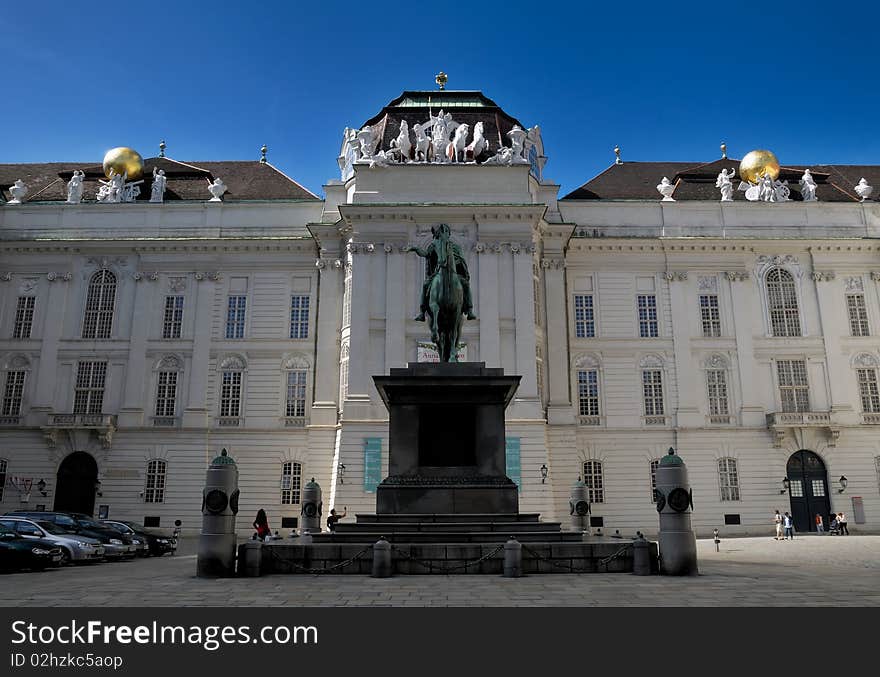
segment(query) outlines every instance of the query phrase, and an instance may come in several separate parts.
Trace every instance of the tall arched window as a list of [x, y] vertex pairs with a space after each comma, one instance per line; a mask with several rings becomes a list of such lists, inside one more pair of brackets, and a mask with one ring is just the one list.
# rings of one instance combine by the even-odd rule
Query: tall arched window
[[82, 338], [91, 339], [108, 339], [111, 335], [117, 281], [115, 276], [110, 270], [99, 270], [91, 278], [88, 288], [82, 333]]
[[720, 497], [722, 501], [740, 501], [740, 495], [737, 461], [733, 458], [719, 458], [718, 463], [719, 484], [720, 490]]
[[166, 461], [159, 459], [152, 459], [147, 463], [146, 481], [145, 485], [144, 498], [144, 503], [164, 503], [165, 486], [167, 466]]
[[659, 466], [659, 459], [653, 459], [649, 461], [650, 467], [651, 494], [652, 502], [657, 503], [656, 471]]
[[603, 469], [601, 461], [595, 460], [584, 461], [583, 470], [584, 483], [587, 489], [588, 495], [588, 499], [590, 503], [604, 503], [604, 484]]
[[281, 503], [285, 505], [293, 505], [301, 503], [302, 469], [302, 463], [289, 461], [284, 463], [282, 467], [281, 488]]
[[2, 501], [4, 496], [4, 490], [6, 482], [7, 476], [7, 461], [4, 459], [0, 459], [0, 501]]
[[781, 268], [773, 268], [766, 274], [766, 287], [772, 336], [783, 337], [792, 337], [801, 336], [801, 328], [795, 282], [791, 273]]

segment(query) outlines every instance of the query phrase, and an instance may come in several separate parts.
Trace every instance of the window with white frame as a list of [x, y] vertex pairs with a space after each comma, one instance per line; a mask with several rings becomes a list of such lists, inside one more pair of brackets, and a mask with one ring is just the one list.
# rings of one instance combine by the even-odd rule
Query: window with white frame
[[728, 391], [726, 375], [726, 370], [722, 369], [708, 369], [706, 373], [707, 389], [708, 393], [709, 411], [709, 416], [729, 416]]
[[771, 332], [774, 337], [794, 337], [801, 336], [801, 328], [795, 280], [791, 273], [781, 268], [773, 268], [766, 275], [766, 288]]
[[289, 461], [282, 464], [281, 489], [281, 503], [284, 505], [295, 505], [301, 503], [302, 469], [302, 464], [298, 462]]
[[165, 298], [162, 339], [179, 339], [182, 335], [182, 324], [184, 305], [184, 295], [168, 295]]
[[227, 313], [225, 334], [225, 338], [230, 339], [237, 339], [244, 338], [245, 332], [245, 324], [247, 297], [243, 295], [229, 295], [227, 302]]
[[102, 414], [107, 368], [107, 361], [88, 361], [78, 363], [74, 397], [74, 414]]
[[542, 317], [541, 290], [540, 277], [540, 270], [537, 264], [533, 263], [532, 267], [533, 273], [533, 292], [534, 312], [535, 322], [537, 326], [543, 326]]
[[539, 337], [536, 341], [536, 372], [537, 394], [539, 399], [543, 404], [544, 398], [544, 389], [545, 385], [544, 376], [544, 355], [543, 346]]
[[851, 333], [852, 336], [869, 336], [870, 334], [868, 318], [864, 295], [860, 293], [855, 294], [846, 294], [846, 301]]
[[649, 466], [651, 490], [651, 499], [653, 503], [657, 503], [657, 493], [656, 472], [659, 465], [660, 459], [653, 459], [649, 461]]
[[310, 297], [307, 295], [292, 295], [291, 300], [290, 323], [290, 339], [304, 339], [308, 338], [309, 324], [309, 313]]
[[7, 417], [16, 417], [20, 415], [26, 376], [26, 371], [22, 370], [16, 370], [12, 371], [7, 371], [2, 406], [2, 416]]
[[344, 287], [343, 298], [342, 327], [349, 327], [351, 323], [351, 307], [352, 285], [352, 267], [350, 264], [346, 264], [345, 268]]
[[147, 465], [144, 498], [144, 503], [164, 503], [165, 490], [167, 470], [167, 462], [161, 459], [153, 459], [148, 461]]
[[5, 459], [0, 458], [0, 501], [2, 501], [4, 497], [4, 491], [6, 483], [7, 477], [7, 472], [8, 464]]
[[718, 294], [701, 294], [699, 298], [700, 312], [703, 337], [721, 337], [721, 325]]
[[737, 460], [733, 458], [720, 458], [718, 461], [718, 469], [720, 493], [720, 497], [722, 501], [740, 501], [740, 493]]
[[577, 377], [579, 416], [600, 416], [598, 370], [592, 370], [577, 370]]
[[574, 302], [575, 336], [578, 338], [595, 338], [595, 318], [593, 300], [593, 295], [589, 294], [575, 294]]
[[295, 369], [287, 372], [286, 393], [286, 401], [285, 414], [287, 417], [300, 418], [305, 417], [306, 409], [306, 384], [307, 370], [303, 369]]
[[664, 416], [665, 412], [663, 397], [662, 370], [658, 369], [642, 369], [642, 376], [643, 394], [645, 417], [651, 417]]
[[588, 495], [588, 499], [590, 503], [604, 503], [604, 489], [603, 466], [601, 461], [595, 460], [586, 460], [583, 465], [583, 479]]
[[14, 320], [13, 333], [13, 338], [20, 339], [27, 339], [31, 337], [35, 306], [35, 296], [20, 296], [17, 300], [16, 312]]
[[873, 368], [860, 368], [856, 370], [857, 372], [857, 378], [860, 396], [863, 412], [868, 413], [880, 413], [880, 391], [878, 387], [877, 369]]
[[802, 360], [777, 360], [777, 373], [782, 411], [787, 413], [810, 412], [809, 389], [807, 378], [806, 362]]
[[221, 376], [220, 411], [220, 418], [238, 418], [241, 414], [242, 371], [238, 370], [223, 370]]
[[100, 270], [93, 274], [88, 286], [82, 333], [82, 339], [109, 339], [111, 335], [117, 284], [116, 276], [110, 270]]
[[642, 338], [653, 338], [659, 336], [656, 296], [652, 294], [641, 294], [637, 296], [637, 304], [639, 327], [639, 336]]
[[156, 417], [174, 417], [176, 413], [176, 405], [178, 381], [178, 371], [159, 371], [157, 375], [157, 391], [155, 413]]

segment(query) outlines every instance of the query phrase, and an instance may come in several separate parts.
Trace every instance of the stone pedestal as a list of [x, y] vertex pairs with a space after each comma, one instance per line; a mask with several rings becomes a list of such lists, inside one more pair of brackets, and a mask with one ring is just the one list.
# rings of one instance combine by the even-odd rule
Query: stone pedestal
[[407, 368], [391, 369], [389, 376], [374, 376], [375, 385], [389, 412], [389, 476], [377, 487], [377, 514], [460, 514], [464, 513], [513, 514], [518, 513], [518, 493], [516, 484], [505, 475], [505, 438], [504, 411], [518, 387], [520, 376], [505, 376], [502, 369], [486, 368], [484, 363], [410, 363]]

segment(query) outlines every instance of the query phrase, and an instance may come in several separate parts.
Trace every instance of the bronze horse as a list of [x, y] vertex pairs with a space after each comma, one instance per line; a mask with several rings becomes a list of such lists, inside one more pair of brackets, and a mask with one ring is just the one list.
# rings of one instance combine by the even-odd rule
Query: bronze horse
[[463, 319], [462, 309], [463, 303], [463, 287], [456, 269], [455, 260], [452, 250], [449, 228], [441, 226], [435, 240], [435, 249], [437, 257], [437, 269], [430, 283], [428, 302], [428, 313], [430, 317], [431, 337], [437, 348], [441, 362], [457, 362], [457, 351]]

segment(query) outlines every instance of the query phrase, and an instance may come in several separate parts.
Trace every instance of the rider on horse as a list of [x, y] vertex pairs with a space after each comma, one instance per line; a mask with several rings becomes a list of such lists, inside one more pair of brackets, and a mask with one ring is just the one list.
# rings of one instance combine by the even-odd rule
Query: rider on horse
[[[419, 321], [425, 321], [425, 314], [428, 310], [429, 292], [431, 282], [438, 270], [438, 258], [435, 243], [440, 237], [442, 229], [446, 229], [447, 237], [450, 231], [448, 224], [441, 224], [436, 228], [431, 229], [434, 240], [424, 249], [417, 247], [411, 247], [411, 250], [419, 256], [427, 259], [427, 272], [422, 291], [419, 315], [414, 320]], [[468, 267], [458, 244], [450, 240], [450, 246], [452, 250], [457, 274], [461, 282], [464, 296], [462, 311], [468, 320], [478, 319], [473, 312], [473, 305], [470, 288]]]

